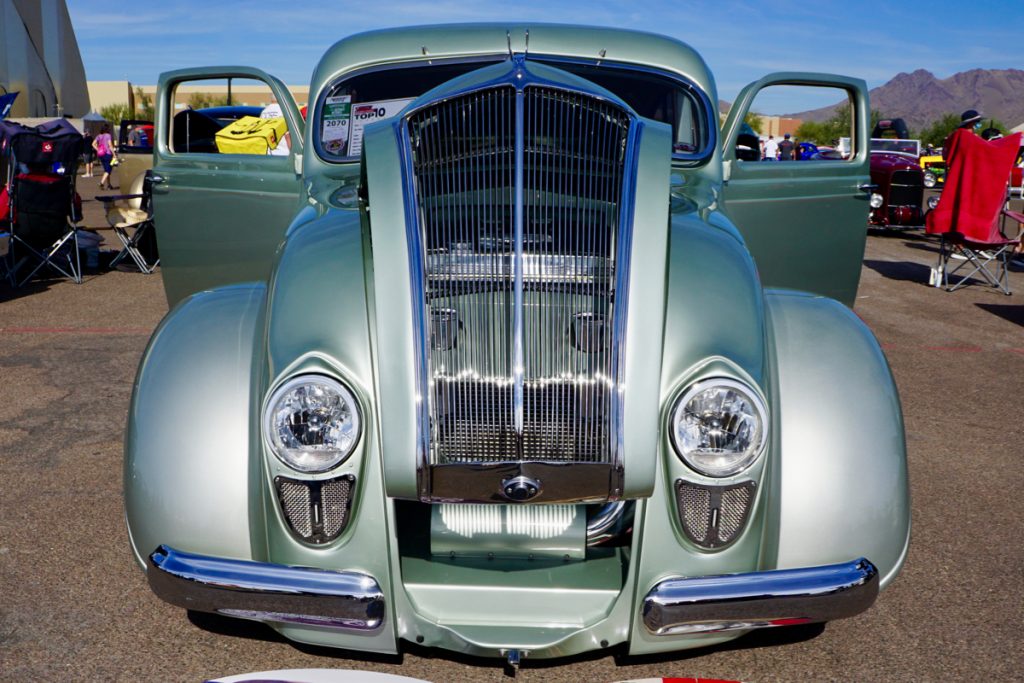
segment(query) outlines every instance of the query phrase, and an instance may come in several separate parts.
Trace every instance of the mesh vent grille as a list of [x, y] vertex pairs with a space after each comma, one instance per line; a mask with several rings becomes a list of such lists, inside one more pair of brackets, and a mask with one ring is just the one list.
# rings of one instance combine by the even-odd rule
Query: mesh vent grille
[[742, 486], [723, 491], [721, 497], [721, 505], [719, 509], [718, 530], [718, 538], [723, 543], [729, 543], [735, 538], [744, 525], [750, 505], [753, 491], [751, 487]]
[[333, 538], [345, 527], [348, 519], [351, 489], [351, 481], [345, 477], [324, 482], [321, 487], [321, 501], [323, 513], [323, 519], [324, 535]]
[[310, 488], [304, 483], [287, 480], [282, 480], [278, 483], [280, 503], [286, 518], [295, 532], [304, 538], [308, 538], [313, 535], [310, 498]]
[[321, 481], [300, 481], [278, 476], [275, 480], [279, 504], [290, 529], [295, 536], [308, 543], [321, 544], [331, 541], [343, 532], [350, 518], [355, 478], [351, 474], [338, 478]]
[[678, 487], [678, 492], [680, 519], [689, 537], [699, 543], [703, 543], [707, 538], [710, 528], [710, 515], [711, 511], [710, 502], [710, 492], [706, 489], [698, 486], [680, 483]]
[[727, 487], [705, 486], [677, 479], [676, 486], [676, 498], [679, 521], [686, 536], [698, 546], [710, 549], [723, 547], [736, 539], [746, 525], [752, 505], [756, 483], [750, 481]]

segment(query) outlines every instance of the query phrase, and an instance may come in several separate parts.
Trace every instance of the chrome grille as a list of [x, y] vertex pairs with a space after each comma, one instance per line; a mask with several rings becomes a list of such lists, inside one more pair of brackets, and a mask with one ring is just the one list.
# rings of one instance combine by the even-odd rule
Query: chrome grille
[[355, 478], [351, 474], [332, 479], [320, 481], [308, 481], [279, 477], [275, 479], [279, 505], [292, 533], [305, 542], [320, 544], [333, 540], [346, 528], [350, 516]]
[[631, 115], [619, 107], [586, 94], [537, 85], [522, 88], [500, 85], [436, 103], [415, 112], [406, 121], [417, 222], [413, 243], [420, 252], [419, 271], [414, 273], [423, 338], [430, 433], [428, 459], [434, 465], [536, 461], [610, 464], [615, 461], [615, 389], [620, 377], [616, 324], [625, 312], [616, 310], [616, 264], [629, 256], [622, 216]]
[[889, 207], [908, 206], [920, 208], [923, 200], [923, 172], [915, 170], [906, 170], [902, 171], [894, 171], [891, 175], [888, 203]]
[[754, 497], [755, 482], [749, 481], [726, 487], [708, 486], [676, 480], [676, 500], [678, 517], [685, 535], [696, 544], [704, 548], [713, 549], [727, 545], [737, 538], [744, 528], [749, 517]]

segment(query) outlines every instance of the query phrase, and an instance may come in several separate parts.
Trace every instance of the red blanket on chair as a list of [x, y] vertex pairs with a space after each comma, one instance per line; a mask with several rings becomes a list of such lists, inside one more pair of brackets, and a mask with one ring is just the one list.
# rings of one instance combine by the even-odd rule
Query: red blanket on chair
[[1021, 133], [990, 141], [983, 140], [966, 129], [958, 129], [948, 140], [946, 153], [949, 163], [944, 187], [938, 206], [927, 214], [926, 225], [927, 233], [938, 234], [955, 231], [972, 240], [990, 241], [994, 235], [998, 236], [997, 220], [1006, 200], [1006, 187], [1021, 139]]

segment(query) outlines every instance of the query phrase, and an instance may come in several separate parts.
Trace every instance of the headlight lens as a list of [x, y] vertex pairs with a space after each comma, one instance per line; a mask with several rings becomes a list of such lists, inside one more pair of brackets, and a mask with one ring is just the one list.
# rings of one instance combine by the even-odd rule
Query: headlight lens
[[321, 375], [303, 375], [290, 380], [276, 390], [268, 404], [264, 420], [265, 435], [275, 455], [289, 467], [304, 472], [320, 472], [332, 468], [350, 455], [358, 439], [360, 431], [360, 418], [356, 401], [352, 393], [338, 381]]
[[767, 439], [767, 410], [756, 392], [738, 381], [722, 378], [713, 378], [696, 383], [683, 394], [672, 411], [671, 426], [673, 444], [679, 456], [693, 469], [708, 476], [726, 477], [744, 470], [763, 452]]
[[871, 208], [880, 208], [883, 203], [883, 196], [877, 193], [872, 193], [870, 197], [869, 203]]

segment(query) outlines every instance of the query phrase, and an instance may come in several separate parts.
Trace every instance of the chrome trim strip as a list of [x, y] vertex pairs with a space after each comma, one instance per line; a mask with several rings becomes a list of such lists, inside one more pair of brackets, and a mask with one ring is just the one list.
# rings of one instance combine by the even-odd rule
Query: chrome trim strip
[[426, 317], [427, 302], [423, 275], [426, 271], [426, 256], [420, 233], [420, 221], [413, 171], [413, 155], [405, 117], [394, 120], [393, 128], [399, 141], [400, 165], [404, 194], [406, 233], [409, 262], [413, 316], [414, 352], [414, 370], [416, 378], [416, 446], [417, 478], [420, 498], [425, 499], [429, 494], [431, 488], [429, 463], [430, 443], [429, 339], [429, 327]]
[[614, 435], [612, 459], [614, 465], [610, 485], [609, 500], [618, 500], [624, 487], [624, 452], [625, 448], [623, 399], [625, 380], [625, 369], [624, 365], [629, 303], [629, 288], [636, 187], [636, 173], [639, 163], [639, 140], [644, 123], [635, 119], [630, 127], [625, 154], [624, 177], [620, 202], [620, 211], [616, 250], [613, 322], [614, 330], [613, 335], [616, 345], [611, 357], [611, 368], [614, 381], [613, 394], [610, 408]]
[[459, 464], [436, 464], [429, 467], [432, 486], [430, 502], [467, 503], [493, 503], [510, 504], [503, 488], [503, 482], [520, 476], [528, 477], [538, 482], [542, 487], [528, 503], [511, 502], [513, 504], [594, 503], [606, 502], [607, 498], [594, 492], [607, 490], [611, 469], [608, 464], [588, 463], [523, 461], [525, 462], [510, 462]]
[[[523, 255], [524, 243], [523, 229], [524, 199], [523, 195], [524, 149], [524, 90], [517, 86], [515, 98], [515, 173], [514, 186], [515, 190], [513, 235], [514, 247], [513, 261], [514, 281], [514, 318], [512, 371], [513, 375], [513, 413], [514, 431], [517, 436], [517, 458], [522, 458], [522, 439], [524, 432], [524, 381], [525, 377], [523, 340], [524, 320], [524, 296], [523, 292], [524, 280], [524, 259]], [[525, 79], [524, 74], [528, 74], [521, 61], [517, 61], [514, 78]]]
[[385, 612], [384, 596], [376, 580], [371, 576], [356, 572], [336, 571], [206, 556], [179, 551], [162, 544], [150, 555], [147, 576], [151, 588], [157, 596], [170, 604], [192, 610], [218, 613], [252, 620], [294, 623], [365, 632], [378, 630], [383, 624]]
[[666, 579], [657, 584], [644, 598], [642, 609], [643, 624], [649, 633], [660, 636], [742, 630], [827, 621], [854, 616], [868, 609], [874, 602], [878, 594], [879, 580], [877, 568], [864, 557], [854, 561], [826, 566], [778, 570], [729, 575]]

